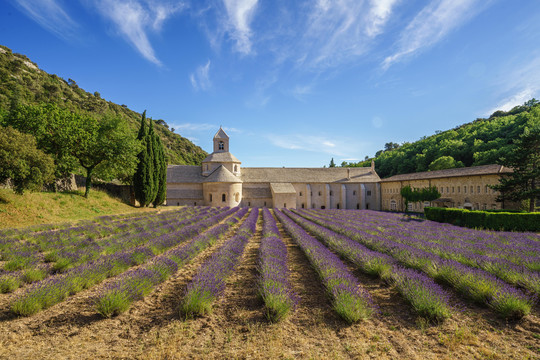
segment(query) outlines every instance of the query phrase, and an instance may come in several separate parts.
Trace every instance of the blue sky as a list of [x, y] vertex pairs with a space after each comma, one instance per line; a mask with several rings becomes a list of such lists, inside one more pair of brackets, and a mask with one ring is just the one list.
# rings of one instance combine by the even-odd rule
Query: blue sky
[[231, 137], [231, 151], [247, 166], [318, 167], [329, 163], [332, 156], [336, 163], [361, 160], [367, 155], [372, 156], [388, 142], [414, 141], [437, 130], [445, 130], [490, 114], [497, 109], [507, 110], [533, 97], [540, 98], [540, 0], [296, 0], [8, 0], [0, 2], [0, 44], [26, 55], [47, 72], [75, 80], [79, 86], [90, 92], [99, 91], [102, 97], [140, 112], [146, 109], [149, 117], [163, 119], [180, 133], [211, 153], [212, 138], [221, 124]]

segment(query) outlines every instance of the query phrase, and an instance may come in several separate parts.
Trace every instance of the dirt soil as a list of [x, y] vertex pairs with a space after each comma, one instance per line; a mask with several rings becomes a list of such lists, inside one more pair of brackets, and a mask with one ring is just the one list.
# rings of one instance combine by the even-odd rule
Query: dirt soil
[[537, 305], [532, 314], [517, 322], [502, 321], [492, 311], [454, 297], [455, 304], [462, 309], [450, 319], [440, 324], [433, 324], [417, 316], [396, 290], [381, 281], [354, 271], [363, 286], [370, 292], [379, 308], [379, 313], [372, 318], [350, 326], [335, 314], [315, 271], [311, 268], [304, 254], [281, 229], [287, 248], [292, 283], [301, 300], [296, 310], [280, 323], [269, 323], [264, 316], [264, 306], [257, 294], [257, 258], [261, 235], [261, 223], [256, 233], [247, 246], [241, 262], [229, 280], [225, 295], [217, 301], [210, 316], [191, 319], [183, 319], [177, 310], [185, 288], [198, 269], [224, 241], [227, 236], [211, 248], [204, 251], [167, 281], [158, 286], [149, 296], [133, 305], [127, 312], [111, 319], [104, 319], [93, 309], [92, 300], [106, 283], [71, 297], [66, 301], [28, 318], [17, 318], [9, 313], [9, 304], [24, 288], [12, 294], [0, 294], [0, 359], [7, 359], [296, 359], [540, 359], [540, 310]]

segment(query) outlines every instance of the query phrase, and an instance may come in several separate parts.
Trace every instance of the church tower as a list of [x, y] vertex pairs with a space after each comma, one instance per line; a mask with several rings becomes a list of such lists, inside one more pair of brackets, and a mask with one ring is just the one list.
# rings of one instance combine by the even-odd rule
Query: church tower
[[220, 130], [216, 133], [213, 139], [213, 151], [214, 153], [221, 152], [229, 152], [229, 138], [228, 136], [220, 126]]

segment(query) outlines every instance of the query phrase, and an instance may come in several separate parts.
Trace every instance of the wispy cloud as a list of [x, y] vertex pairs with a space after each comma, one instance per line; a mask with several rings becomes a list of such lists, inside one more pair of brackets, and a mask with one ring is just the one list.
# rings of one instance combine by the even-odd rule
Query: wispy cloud
[[206, 64], [198, 67], [194, 73], [190, 74], [190, 81], [192, 85], [195, 90], [202, 90], [204, 91], [210, 89], [211, 85], [209, 74], [211, 62], [209, 59]]
[[243, 54], [250, 54], [252, 51], [252, 36], [251, 23], [258, 4], [258, 0], [223, 0], [223, 1], [227, 15], [226, 25], [227, 31], [236, 44], [236, 50]]
[[61, 38], [68, 39], [74, 36], [79, 25], [70, 17], [61, 4], [61, 1], [55, 0], [15, 0], [15, 4], [28, 16], [35, 21], [41, 26]]
[[113, 23], [116, 29], [122, 37], [132, 45], [144, 58], [158, 65], [161, 65], [148, 38], [148, 32], [152, 31], [156, 32], [160, 31], [164, 21], [185, 7], [183, 3], [171, 3], [157, 0], [153, 1], [121, 0], [94, 0], [95, 6], [101, 15]]
[[382, 64], [383, 69], [387, 69], [395, 63], [403, 60], [417, 53], [422, 50], [435, 44], [444, 38], [451, 32], [470, 20], [477, 15], [483, 10], [489, 6], [492, 0], [436, 0], [423, 8], [402, 32], [396, 46], [397, 50], [391, 55], [385, 58]]
[[204, 123], [184, 123], [182, 124], [177, 125], [174, 127], [178, 130], [189, 131], [206, 131], [214, 129], [216, 129], [216, 125], [212, 124]]
[[373, 38], [382, 33], [385, 26], [389, 19], [398, 0], [372, 0], [368, 1], [352, 0], [318, 0], [312, 7], [309, 15], [305, 34], [302, 41], [304, 53], [299, 56], [299, 64], [317, 68], [331, 67], [341, 63], [355, 59], [366, 52]]
[[289, 150], [299, 150], [330, 154], [336, 156], [354, 156], [356, 152], [361, 145], [351, 139], [338, 138], [334, 138], [316, 135], [286, 134], [269, 134], [265, 137], [275, 146]]

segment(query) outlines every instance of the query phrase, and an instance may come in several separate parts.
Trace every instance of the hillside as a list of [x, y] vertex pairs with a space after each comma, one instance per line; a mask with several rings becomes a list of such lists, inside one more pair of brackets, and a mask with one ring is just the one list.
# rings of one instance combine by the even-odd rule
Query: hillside
[[[34, 63], [24, 55], [14, 53], [7, 47], [0, 45], [0, 117], [8, 111], [13, 101], [31, 105], [42, 103], [53, 103], [63, 108], [86, 111], [100, 115], [113, 114], [127, 121], [130, 127], [137, 130], [140, 124], [141, 114], [129, 109], [126, 105], [119, 105], [101, 98], [99, 92], [90, 93], [79, 87], [73, 79], [66, 80], [53, 74], [49, 74], [42, 70]], [[169, 164], [176, 164], [199, 165], [207, 153], [187, 139], [171, 131], [165, 121], [154, 119], [156, 132], [160, 136], [165, 148]]]
[[[396, 144], [392, 142], [385, 144], [385, 149], [378, 151], [374, 159], [377, 172], [382, 179], [393, 175], [468, 166], [474, 166], [498, 163], [513, 149], [513, 141], [521, 135], [525, 128], [540, 123], [540, 105], [537, 100], [533, 99], [521, 106], [517, 106], [508, 112], [497, 111], [488, 118], [480, 118], [450, 130], [440, 132], [411, 143]], [[347, 163], [341, 164], [350, 167], [369, 166], [372, 159], [368, 159], [357, 163]]]

